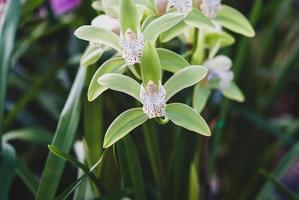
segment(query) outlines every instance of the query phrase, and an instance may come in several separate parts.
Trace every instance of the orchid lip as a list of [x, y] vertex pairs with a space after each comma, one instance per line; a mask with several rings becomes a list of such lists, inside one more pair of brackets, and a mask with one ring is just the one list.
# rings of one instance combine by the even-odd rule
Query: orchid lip
[[161, 83], [157, 86], [153, 81], [149, 81], [145, 87], [141, 84], [140, 98], [143, 105], [143, 110], [149, 119], [159, 117], [165, 117], [166, 100], [165, 101], [166, 93], [165, 89], [161, 84]]
[[123, 56], [125, 59], [128, 65], [131, 65], [136, 64], [141, 62], [142, 53], [144, 46], [144, 40], [143, 36], [141, 32], [136, 33], [129, 29], [128, 29], [124, 35], [125, 36], [121, 36], [120, 41], [120, 46], [122, 47], [123, 51]]

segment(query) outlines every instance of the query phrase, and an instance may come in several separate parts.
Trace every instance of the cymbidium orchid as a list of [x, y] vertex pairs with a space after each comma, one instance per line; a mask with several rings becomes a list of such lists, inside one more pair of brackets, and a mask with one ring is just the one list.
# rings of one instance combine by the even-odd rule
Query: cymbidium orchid
[[141, 65], [142, 77], [142, 82], [141, 84], [129, 77], [124, 75], [113, 73], [107, 73], [98, 78], [99, 84], [111, 89], [125, 93], [135, 98], [142, 104], [142, 108], [135, 108], [125, 112], [115, 119], [108, 129], [104, 141], [104, 147], [109, 147], [127, 134], [132, 130], [149, 119], [156, 118], [165, 122], [169, 120], [175, 124], [197, 133], [207, 136], [210, 136], [210, 130], [203, 118], [190, 107], [184, 104], [178, 103], [173, 103], [167, 104], [167, 102], [170, 98], [183, 89], [191, 86], [197, 83], [205, 77], [208, 69], [198, 65], [188, 66], [180, 70], [176, 73], [162, 86], [162, 69], [158, 55], [153, 43], [151, 42], [146, 42], [143, 53]]
[[213, 82], [219, 82], [217, 85], [220, 90], [222, 90], [228, 88], [230, 84], [234, 77], [234, 75], [232, 71], [231, 72], [232, 62], [227, 56], [221, 55], [214, 58], [208, 60], [202, 65], [204, 66], [209, 70], [207, 80]]
[[[79, 38], [88, 41], [93, 44], [102, 44], [110, 47], [118, 51], [118, 53], [122, 55], [125, 60], [127, 65], [131, 65], [140, 63], [141, 55], [143, 47], [145, 41], [149, 40], [155, 42], [157, 39], [160, 33], [169, 29], [173, 26], [180, 22], [183, 17], [179, 14], [173, 13], [168, 14], [154, 20], [150, 23], [141, 31], [140, 20], [143, 17], [137, 11], [137, 9], [132, 0], [121, 0], [119, 4], [120, 8], [120, 26], [121, 28], [120, 35], [114, 34], [116, 33], [115, 29], [117, 29], [117, 19], [110, 19], [105, 23], [103, 23], [103, 18], [95, 18], [92, 25], [87, 25], [80, 27], [75, 31], [75, 35]], [[109, 27], [107, 23], [112, 22]], [[157, 23], [159, 25], [157, 28]]]
[[218, 90], [227, 98], [235, 101], [242, 102], [244, 101], [244, 95], [238, 87], [233, 81], [234, 77], [234, 73], [231, 69], [232, 65], [232, 61], [228, 56], [220, 55], [213, 58], [206, 60], [203, 65], [205, 67], [208, 69], [208, 74], [203, 82], [196, 85], [194, 89], [193, 98], [193, 107], [197, 112], [201, 112], [207, 102], [208, 99], [211, 94], [211, 90], [215, 89]]

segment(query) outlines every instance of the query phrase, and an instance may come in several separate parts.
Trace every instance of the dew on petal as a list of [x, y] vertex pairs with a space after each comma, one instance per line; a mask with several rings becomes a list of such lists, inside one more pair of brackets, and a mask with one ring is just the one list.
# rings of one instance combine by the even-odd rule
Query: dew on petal
[[141, 85], [140, 97], [143, 105], [143, 109], [144, 113], [148, 116], [149, 119], [157, 117], [164, 117], [165, 115], [166, 100], [165, 102], [166, 93], [165, 89], [160, 83], [158, 87], [153, 81], [149, 81], [145, 89], [143, 85]]

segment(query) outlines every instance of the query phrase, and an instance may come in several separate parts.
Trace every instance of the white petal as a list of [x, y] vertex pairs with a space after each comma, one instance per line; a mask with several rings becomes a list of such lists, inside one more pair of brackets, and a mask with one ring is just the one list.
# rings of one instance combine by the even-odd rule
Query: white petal
[[114, 33], [119, 34], [120, 32], [120, 23], [118, 19], [110, 17], [111, 16], [105, 15], [100, 15], [92, 20], [91, 25], [96, 27], [103, 28], [107, 30], [113, 31]]

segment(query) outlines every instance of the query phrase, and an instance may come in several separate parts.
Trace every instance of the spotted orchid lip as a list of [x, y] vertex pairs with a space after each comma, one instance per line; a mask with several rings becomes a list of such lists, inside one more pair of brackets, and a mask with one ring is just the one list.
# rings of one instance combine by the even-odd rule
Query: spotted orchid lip
[[131, 30], [129, 28], [124, 35], [125, 36], [121, 36], [120, 41], [120, 46], [122, 47], [123, 51], [123, 56], [125, 59], [128, 65], [131, 65], [142, 62], [141, 61], [142, 53], [144, 47], [145, 41], [144, 43], [144, 38], [141, 32], [135, 33]]
[[169, 5], [174, 7], [176, 8], [178, 12], [185, 14], [190, 13], [188, 12], [192, 11], [193, 1], [191, 0], [171, 0], [169, 3]]
[[143, 87], [145, 86], [141, 85], [140, 96], [141, 101], [143, 105], [143, 111], [147, 116], [149, 119], [159, 117], [164, 117], [165, 115], [166, 102], [165, 98], [166, 96], [166, 92], [165, 88], [161, 85], [161, 82], [158, 87], [153, 81], [149, 81], [145, 88]]

